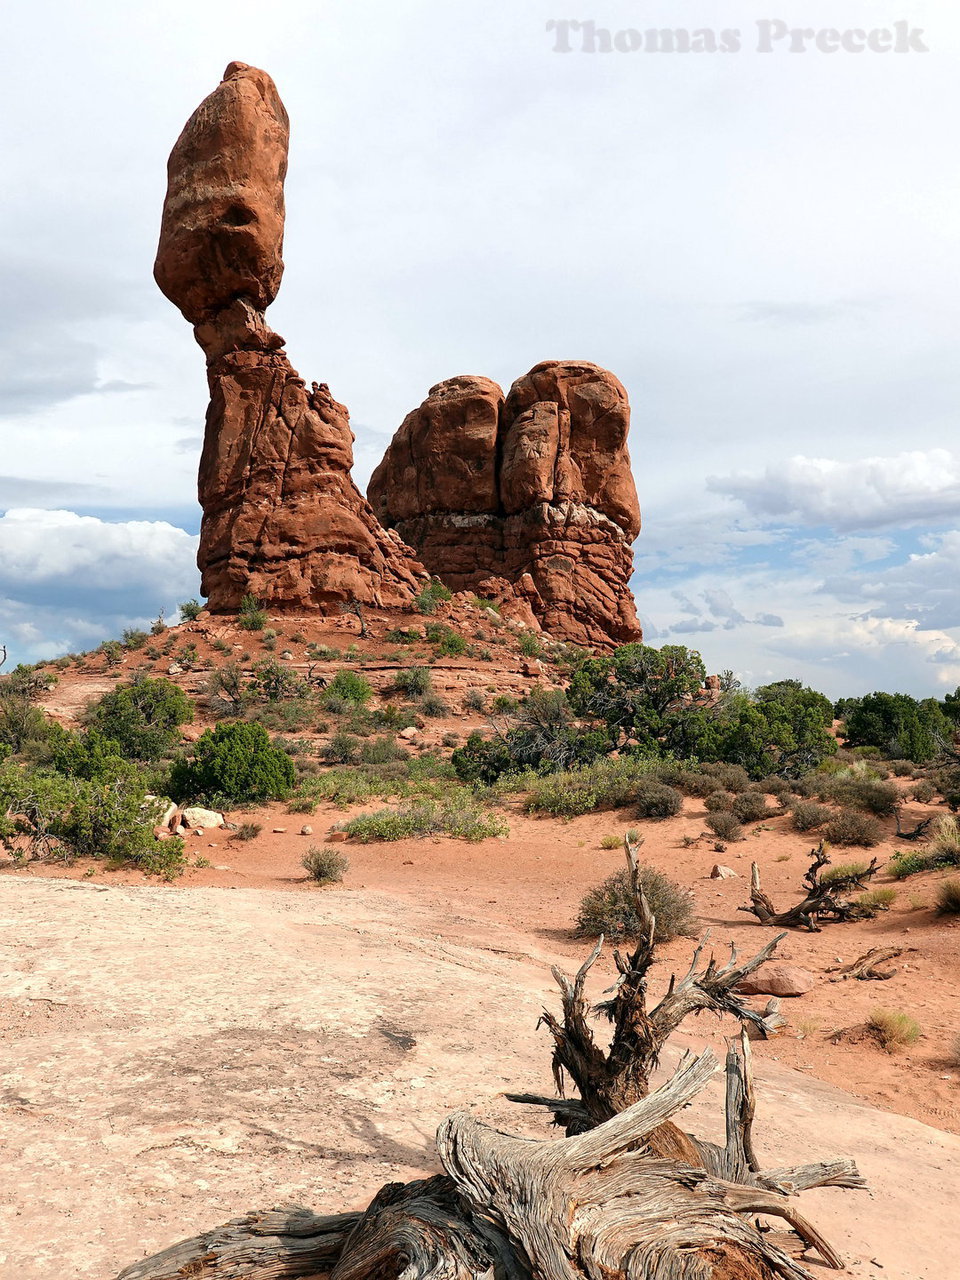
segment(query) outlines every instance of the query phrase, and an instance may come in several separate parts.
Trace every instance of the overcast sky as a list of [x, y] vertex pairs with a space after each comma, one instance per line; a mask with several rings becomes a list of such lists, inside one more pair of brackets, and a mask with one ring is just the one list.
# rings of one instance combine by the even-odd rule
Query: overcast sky
[[[23, 661], [90, 646], [197, 593], [195, 480], [206, 400], [203, 359], [187, 325], [151, 281], [168, 153], [184, 121], [234, 58], [264, 67], [274, 76], [292, 119], [284, 286], [269, 315], [304, 378], [327, 382], [352, 413], [361, 486], [402, 419], [441, 378], [471, 372], [509, 383], [543, 358], [587, 358], [615, 371], [634, 405], [631, 450], [645, 526], [636, 547], [635, 592], [648, 641], [699, 647], [710, 671], [731, 667], [749, 684], [795, 675], [835, 696], [885, 688], [925, 695], [960, 685], [960, 444], [957, 439], [959, 14], [922, 0], [791, 0], [778, 6], [702, 0], [330, 0], [159, 2], [39, 0], [7, 11], [1, 57], [5, 183], [0, 239], [5, 304], [0, 315], [0, 639]], [[759, 22], [775, 12], [787, 29], [890, 29], [910, 52], [819, 52], [815, 38], [778, 38], [761, 54]], [[604, 29], [626, 50], [654, 27], [739, 32], [740, 52], [602, 51]], [[567, 41], [550, 20], [577, 18], [602, 30], [568, 29]]]

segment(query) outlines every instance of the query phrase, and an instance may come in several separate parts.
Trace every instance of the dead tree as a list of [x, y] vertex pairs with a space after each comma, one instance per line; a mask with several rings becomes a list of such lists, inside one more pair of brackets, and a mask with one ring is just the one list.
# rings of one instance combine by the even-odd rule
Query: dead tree
[[890, 980], [898, 971], [897, 967], [882, 970], [879, 966], [900, 956], [905, 952], [918, 949], [905, 946], [877, 947], [871, 949], [849, 964], [839, 964], [827, 968], [825, 972], [837, 975], [829, 980], [835, 982], [851, 979], [866, 980]]
[[0, 646], [0, 669], [5, 664], [7, 657], [7, 649], [5, 645]]
[[461, 1112], [442, 1122], [435, 1143], [444, 1174], [414, 1183], [385, 1185], [363, 1213], [322, 1217], [296, 1205], [250, 1214], [128, 1267], [117, 1280], [290, 1280], [328, 1275], [333, 1280], [606, 1280], [809, 1280], [811, 1274], [751, 1221], [758, 1214], [782, 1219], [834, 1269], [843, 1265], [833, 1247], [794, 1208], [789, 1197], [815, 1186], [863, 1187], [853, 1161], [762, 1171], [752, 1139], [755, 1106], [746, 1029], [728, 1051], [726, 1069], [726, 1142], [722, 1148], [683, 1133], [671, 1118], [702, 1090], [719, 1065], [711, 1051], [684, 1059], [670, 1081], [650, 1093], [649, 1076], [667, 1037], [687, 1014], [707, 1009], [762, 1023], [733, 993], [734, 985], [771, 955], [779, 937], [748, 963], [699, 966], [705, 943], [700, 943], [688, 974], [647, 1014], [645, 975], [653, 959], [654, 918], [640, 892], [635, 848], [626, 849], [644, 927], [635, 953], [616, 959], [620, 976], [614, 996], [600, 1010], [614, 1022], [613, 1043], [603, 1054], [589, 1030], [583, 986], [599, 946], [572, 982], [555, 970], [563, 997], [563, 1022], [545, 1015], [554, 1040], [554, 1064], [560, 1094], [564, 1072], [578, 1084], [580, 1099], [518, 1098], [550, 1107], [569, 1132], [562, 1140], [539, 1142], [499, 1133]]
[[778, 912], [771, 900], [762, 889], [758, 864], [754, 862], [751, 869], [751, 904], [737, 909], [755, 915], [761, 924], [782, 928], [804, 928], [810, 931], [820, 931], [822, 923], [850, 921], [863, 918], [868, 912], [847, 897], [852, 889], [862, 890], [881, 867], [874, 857], [868, 867], [831, 877], [820, 873], [831, 861], [824, 842], [811, 852], [812, 862], [804, 876], [805, 896], [800, 902], [786, 911]]
[[898, 838], [908, 841], [917, 841], [925, 835], [933, 820], [933, 816], [929, 816], [919, 821], [912, 829], [906, 830], [902, 827], [900, 806], [898, 805], [895, 811], [896, 833]]
[[356, 616], [359, 622], [360, 628], [359, 634], [361, 638], [365, 638], [368, 633], [368, 628], [363, 608], [362, 602], [355, 599], [351, 599], [340, 604], [340, 613], [344, 615], [351, 615]]

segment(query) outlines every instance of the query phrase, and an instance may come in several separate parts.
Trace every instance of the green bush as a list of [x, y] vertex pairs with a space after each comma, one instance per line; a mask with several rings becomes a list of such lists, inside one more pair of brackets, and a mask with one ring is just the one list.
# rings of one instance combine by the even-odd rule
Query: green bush
[[386, 737], [380, 737], [364, 743], [360, 750], [361, 763], [369, 765], [378, 765], [407, 760], [409, 753], [392, 738]]
[[767, 804], [766, 797], [763, 793], [747, 790], [736, 796], [731, 806], [733, 815], [742, 823], [758, 821], [770, 815]]
[[329, 884], [341, 882], [345, 874], [349, 869], [349, 861], [343, 854], [332, 848], [311, 846], [301, 860], [301, 864], [313, 881], [320, 884]]
[[485, 710], [485, 701], [482, 690], [475, 688], [471, 688], [466, 694], [464, 700], [464, 709], [481, 713]]
[[709, 813], [706, 819], [706, 825], [719, 839], [734, 842], [744, 839], [743, 829], [733, 812], [722, 812]]
[[406, 670], [401, 670], [396, 673], [393, 680], [393, 689], [402, 694], [414, 697], [422, 696], [432, 690], [432, 674], [429, 667], [417, 666]]
[[935, 864], [930, 856], [917, 850], [901, 850], [896, 851], [889, 863], [887, 868], [892, 876], [899, 880], [914, 874], [931, 869]]
[[177, 761], [171, 771], [171, 785], [178, 798], [204, 800], [211, 803], [242, 804], [285, 798], [295, 783], [296, 775], [293, 763], [286, 754], [272, 745], [267, 733], [261, 725], [240, 722], [218, 725], [213, 731], [207, 730], [195, 744], [193, 759]]
[[467, 652], [468, 646], [464, 637], [446, 625], [437, 623], [431, 623], [426, 626], [426, 638], [434, 647], [434, 651], [437, 657], [452, 656], [461, 656]]
[[879, 844], [883, 838], [883, 832], [878, 822], [867, 814], [848, 809], [841, 811], [832, 818], [825, 828], [824, 835], [829, 843], [842, 846], [850, 846], [873, 847]]
[[469, 735], [465, 744], [453, 752], [451, 760], [459, 779], [466, 784], [490, 786], [503, 776], [518, 772], [518, 767], [502, 738], [484, 739], [480, 732], [474, 731]]
[[345, 823], [342, 828], [350, 835], [365, 843], [376, 841], [392, 841], [436, 835], [446, 835], [475, 842], [491, 837], [507, 835], [509, 829], [500, 817], [482, 810], [467, 792], [441, 801], [418, 800], [402, 805], [397, 809], [386, 809], [358, 816]]
[[178, 607], [179, 615], [183, 621], [195, 621], [203, 609], [203, 605], [195, 599], [190, 600], [180, 603]]
[[359, 673], [346, 669], [340, 669], [328, 684], [322, 695], [321, 702], [326, 709], [334, 711], [339, 704], [345, 703], [357, 707], [364, 707], [372, 695], [373, 690], [369, 682]]
[[821, 826], [830, 819], [833, 813], [832, 809], [815, 801], [799, 800], [794, 803], [792, 818], [794, 827], [801, 832], [805, 832]]
[[592, 812], [621, 808], [633, 804], [638, 798], [641, 787], [656, 778], [656, 761], [637, 757], [622, 757], [618, 759], [604, 757], [580, 769], [558, 772], [535, 780], [526, 803], [528, 811], [558, 817], [572, 817]]
[[824, 796], [844, 806], [858, 809], [882, 817], [893, 816], [901, 799], [899, 790], [894, 783], [858, 776], [851, 771], [845, 771], [827, 782], [824, 788]]
[[732, 793], [722, 790], [717, 790], [711, 792], [705, 799], [705, 807], [707, 811], [712, 813], [721, 812], [731, 812], [734, 798]]
[[929, 779], [921, 779], [913, 787], [911, 793], [912, 797], [916, 802], [928, 804], [932, 802], [936, 795], [936, 787]]
[[193, 705], [180, 688], [168, 680], [141, 676], [108, 692], [87, 711], [87, 725], [117, 743], [123, 756], [129, 759], [145, 761], [157, 760], [170, 752], [179, 739], [178, 728], [194, 719]]
[[651, 779], [643, 782], [638, 791], [636, 801], [636, 816], [642, 818], [662, 820], [676, 815], [682, 811], [683, 798], [680, 792], [669, 786]]
[[[637, 912], [630, 877], [625, 869], [612, 875], [588, 892], [581, 902], [575, 926], [577, 936], [592, 938], [601, 934], [637, 938], [642, 924]], [[695, 936], [696, 926], [692, 896], [673, 881], [655, 869], [641, 864], [639, 871], [640, 882], [649, 906], [655, 917], [655, 942], [663, 943], [679, 936]]]
[[133, 628], [123, 630], [122, 637], [124, 647], [130, 650], [139, 650], [145, 645], [148, 639], [148, 633], [142, 630]]
[[414, 627], [409, 629], [394, 629], [386, 631], [385, 641], [391, 644], [412, 645], [416, 644], [423, 639], [422, 633]]
[[724, 789], [738, 794], [747, 790], [750, 784], [750, 778], [746, 769], [741, 765], [722, 762], [712, 762], [701, 765], [701, 773], [707, 777], [716, 779], [718, 784]]
[[542, 641], [539, 635], [531, 631], [526, 631], [521, 634], [518, 644], [518, 649], [521, 655], [530, 658], [536, 658], [541, 657], [544, 651]]
[[860, 895], [856, 900], [856, 904], [862, 914], [870, 918], [875, 917], [879, 912], [888, 910], [896, 899], [898, 893], [894, 888], [887, 886], [873, 888]]
[[241, 628], [252, 631], [262, 631], [267, 625], [268, 617], [257, 597], [248, 593], [242, 598], [237, 621]]
[[437, 694], [433, 692], [428, 692], [419, 700], [418, 707], [423, 715], [433, 718], [442, 718], [449, 715], [451, 710], [447, 703]]
[[938, 914], [960, 915], [960, 879], [949, 879], [940, 884], [937, 888], [936, 902]]
[[360, 739], [342, 730], [338, 730], [320, 750], [320, 754], [323, 759], [333, 763], [342, 764], [349, 764], [356, 763], [360, 755]]
[[437, 579], [433, 579], [415, 598], [413, 603], [416, 610], [423, 615], [431, 615], [435, 613], [440, 603], [448, 601], [452, 598], [452, 592]]

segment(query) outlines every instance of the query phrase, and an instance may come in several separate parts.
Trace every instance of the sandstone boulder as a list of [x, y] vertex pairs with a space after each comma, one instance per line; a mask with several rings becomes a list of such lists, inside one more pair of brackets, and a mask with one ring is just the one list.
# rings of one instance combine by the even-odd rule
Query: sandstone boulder
[[805, 994], [814, 988], [816, 981], [815, 975], [803, 968], [785, 964], [768, 964], [741, 981], [737, 988], [738, 993], [746, 995], [769, 995], [779, 997], [797, 997]]
[[200, 807], [189, 807], [182, 810], [182, 822], [191, 828], [200, 829], [211, 828], [215, 829], [222, 828], [226, 823], [221, 813]]
[[641, 638], [629, 582], [632, 566], [630, 547], [640, 528], [640, 513], [626, 445], [631, 411], [624, 387], [612, 374], [590, 363], [544, 361], [515, 383], [506, 397], [490, 379], [460, 376], [434, 386], [423, 404], [404, 420], [370, 482], [369, 497], [379, 520], [415, 548], [425, 566], [455, 591], [470, 590], [520, 602], [556, 638], [603, 647]]
[[206, 356], [210, 396], [198, 492], [204, 512], [198, 557], [203, 591], [213, 612], [235, 611], [245, 593], [252, 592], [271, 610], [310, 608], [350, 600], [397, 607], [410, 601], [426, 574], [397, 536], [381, 528], [351, 478], [353, 440], [347, 411], [322, 384], [308, 389], [286, 358], [282, 338], [271, 330], [263, 313], [278, 291], [283, 272], [284, 180], [287, 162], [288, 125], [286, 112], [270, 76], [243, 63], [230, 63], [220, 85], [190, 117], [171, 154], [155, 276], [160, 288], [192, 324]]

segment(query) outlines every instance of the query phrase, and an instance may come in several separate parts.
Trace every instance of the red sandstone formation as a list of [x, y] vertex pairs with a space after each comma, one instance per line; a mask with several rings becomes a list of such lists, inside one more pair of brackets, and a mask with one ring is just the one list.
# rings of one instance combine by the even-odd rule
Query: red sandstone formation
[[522, 597], [547, 632], [581, 644], [605, 646], [640, 639], [641, 633], [629, 584], [632, 567], [630, 546], [640, 529], [640, 514], [628, 454], [629, 403], [623, 385], [611, 374], [587, 362], [544, 362], [515, 383], [505, 401], [498, 385], [482, 377], [456, 377], [433, 387], [425, 402], [403, 421], [367, 490], [379, 519], [415, 548], [426, 567], [454, 590]]
[[283, 272], [284, 180], [287, 162], [288, 117], [271, 78], [264, 72], [235, 61], [228, 66], [221, 84], [190, 117], [171, 154], [155, 277], [162, 291], [194, 325], [196, 338], [206, 354], [210, 395], [198, 492], [204, 512], [198, 561], [211, 610], [232, 611], [249, 591], [272, 609], [305, 608], [352, 599], [368, 604], [399, 606], [409, 602], [425, 572], [396, 534], [382, 529], [351, 478], [353, 437], [347, 412], [322, 385], [309, 392], [283, 351], [283, 339], [268, 327], [263, 313], [278, 291]]

